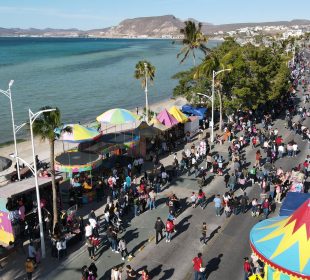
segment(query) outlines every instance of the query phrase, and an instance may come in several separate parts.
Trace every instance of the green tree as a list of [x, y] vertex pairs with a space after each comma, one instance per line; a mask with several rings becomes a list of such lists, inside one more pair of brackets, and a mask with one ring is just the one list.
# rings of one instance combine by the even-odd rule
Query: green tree
[[188, 100], [194, 99], [195, 93], [200, 92], [206, 92], [210, 91], [210, 83], [213, 71], [218, 71], [224, 68], [231, 68], [232, 70], [228, 75], [223, 72], [216, 77], [215, 84], [221, 95], [217, 94], [218, 97], [216, 102], [219, 106], [221, 112], [221, 103], [225, 112], [241, 109], [255, 109], [265, 105], [267, 100], [271, 105], [273, 100], [277, 100], [280, 96], [288, 90], [288, 84], [289, 72], [287, 68], [288, 58], [280, 43], [279, 48], [276, 52], [276, 46], [270, 47], [261, 46], [257, 47], [250, 44], [242, 46], [238, 44], [231, 38], [226, 38], [224, 42], [213, 50], [198, 66], [186, 71], [176, 74], [174, 77], [180, 80], [174, 91], [174, 95], [186, 96]]
[[141, 85], [145, 92], [146, 104], [146, 120], [148, 123], [149, 119], [149, 113], [148, 94], [148, 79], [152, 85], [154, 80], [156, 68], [149, 62], [145, 60], [138, 62], [135, 67], [134, 78], [141, 81]]
[[181, 55], [183, 56], [180, 62], [181, 63], [183, 63], [190, 54], [191, 53], [193, 57], [193, 61], [195, 67], [196, 64], [196, 56], [195, 51], [198, 50], [202, 51], [205, 56], [209, 50], [206, 46], [206, 44], [208, 41], [208, 37], [201, 32], [202, 24], [200, 23], [199, 22], [198, 27], [195, 22], [191, 21], [184, 21], [185, 27], [181, 29], [180, 28], [180, 32], [184, 37], [182, 41], [183, 46], [179, 54], [178, 52], [177, 57], [178, 59]]
[[[37, 118], [33, 124], [33, 129], [34, 135], [39, 136], [43, 140], [48, 140], [50, 149], [50, 167], [52, 183], [53, 211], [53, 229], [58, 220], [57, 197], [55, 177], [54, 160], [55, 156], [54, 149], [55, 135], [54, 130], [61, 125], [61, 116], [60, 111], [57, 107], [56, 110], [49, 112], [45, 112]], [[40, 109], [41, 110], [51, 109], [51, 107], [47, 106]]]

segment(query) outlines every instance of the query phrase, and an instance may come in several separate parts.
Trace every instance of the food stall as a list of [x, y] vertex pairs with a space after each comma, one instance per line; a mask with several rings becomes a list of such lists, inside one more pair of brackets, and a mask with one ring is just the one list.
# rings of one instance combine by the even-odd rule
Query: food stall
[[[36, 212], [37, 208], [36, 203], [35, 185], [34, 178], [30, 178], [20, 181], [14, 182], [2, 187], [0, 193], [0, 242], [8, 245], [10, 241], [14, 242], [18, 238], [23, 231], [24, 224], [21, 220], [18, 214], [20, 205], [19, 206], [18, 201], [23, 201], [23, 205], [25, 208], [25, 220], [29, 225], [37, 222], [38, 218]], [[41, 206], [47, 209], [52, 214], [52, 200], [51, 177], [46, 178], [38, 178], [39, 189], [40, 189]], [[61, 176], [55, 176], [57, 188], [62, 178]]]
[[58, 256], [56, 246], [57, 241], [61, 240], [65, 240], [67, 248], [76, 244], [82, 240], [83, 238], [83, 234], [81, 226], [81, 222], [80, 218], [76, 216], [77, 209], [77, 205], [74, 205], [67, 210], [63, 210], [61, 213], [61, 221], [58, 228], [57, 233], [54, 232], [54, 234], [51, 238], [51, 247], [52, 245], [51, 252], [52, 256], [56, 257]]

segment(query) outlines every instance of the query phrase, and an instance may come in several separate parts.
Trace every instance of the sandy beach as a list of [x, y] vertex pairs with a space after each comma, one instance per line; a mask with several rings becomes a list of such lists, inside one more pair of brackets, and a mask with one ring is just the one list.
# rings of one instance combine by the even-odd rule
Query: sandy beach
[[[187, 103], [184, 98], [178, 98], [174, 99], [170, 98], [159, 102], [154, 103], [149, 105], [151, 111], [158, 113], [164, 108], [168, 109], [173, 106], [181, 106]], [[40, 160], [47, 161], [49, 160], [49, 146], [47, 141], [41, 141], [37, 136], [35, 139], [35, 149], [36, 153], [39, 157]], [[32, 155], [31, 143], [30, 139], [23, 142], [17, 144], [18, 151], [18, 155], [26, 161], [30, 163], [33, 162]], [[65, 143], [61, 141], [55, 141], [55, 154], [58, 154], [64, 151], [72, 148], [76, 146], [76, 144], [69, 143]], [[10, 144], [0, 148], [0, 155], [8, 158], [10, 154], [14, 153], [14, 144]], [[4, 175], [8, 174], [14, 170], [15, 163], [13, 162], [12, 166], [8, 169], [0, 173], [0, 185], [5, 183]], [[139, 114], [141, 114], [143, 108], [139, 107]], [[131, 110], [132, 112], [136, 113], [136, 108]], [[113, 133], [114, 128], [109, 130]], [[94, 120], [96, 117], [94, 115]], [[137, 126], [139, 123], [137, 121]]]

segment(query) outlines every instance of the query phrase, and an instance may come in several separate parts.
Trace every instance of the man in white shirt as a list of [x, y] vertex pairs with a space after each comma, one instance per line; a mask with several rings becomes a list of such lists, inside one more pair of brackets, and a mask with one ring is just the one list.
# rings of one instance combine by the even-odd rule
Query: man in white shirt
[[91, 236], [92, 236], [92, 231], [93, 231], [92, 227], [88, 221], [85, 228], [85, 237], [88, 238]]
[[293, 154], [292, 156], [296, 157], [298, 149], [298, 147], [297, 143], [294, 143], [292, 148]]

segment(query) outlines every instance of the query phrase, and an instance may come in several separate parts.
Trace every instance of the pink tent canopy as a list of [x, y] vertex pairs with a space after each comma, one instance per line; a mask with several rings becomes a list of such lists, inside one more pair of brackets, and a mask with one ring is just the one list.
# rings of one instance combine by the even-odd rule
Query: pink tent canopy
[[178, 123], [177, 119], [170, 114], [169, 113], [166, 109], [163, 109], [157, 116], [157, 118], [161, 123], [167, 127], [171, 127], [177, 124], [179, 124]]

